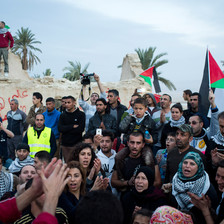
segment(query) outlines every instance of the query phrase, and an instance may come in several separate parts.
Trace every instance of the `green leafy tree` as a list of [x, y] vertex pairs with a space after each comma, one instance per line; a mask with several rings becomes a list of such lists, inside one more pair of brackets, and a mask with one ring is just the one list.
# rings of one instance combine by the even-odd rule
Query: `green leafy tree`
[[51, 71], [51, 69], [47, 68], [49, 69], [44, 70], [46, 71], [42, 73], [44, 77], [49, 76], [54, 76]]
[[[141, 48], [135, 49], [135, 50], [138, 55], [142, 65], [142, 69], [145, 70], [153, 66], [155, 66], [155, 68], [157, 68], [169, 62], [165, 59], [159, 60], [164, 56], [168, 54], [166, 53], [162, 53], [155, 56], [154, 54], [156, 49], [156, 47], [150, 47], [147, 49], [139, 49]], [[158, 80], [163, 83], [164, 83], [166, 87], [170, 90], [176, 90], [176, 88], [173, 83], [169, 80], [165, 78], [160, 76], [161, 74], [161, 72], [157, 72], [158, 76]]]
[[65, 68], [62, 70], [66, 72], [63, 76], [63, 78], [65, 78], [71, 81], [79, 80], [80, 78], [80, 73], [87, 73], [87, 70], [90, 64], [91, 63], [87, 63], [82, 70], [81, 65], [81, 63], [76, 61], [75, 63], [71, 61], [68, 61], [68, 62], [70, 66], [65, 67]]
[[35, 52], [39, 52], [42, 53], [42, 51], [38, 48], [34, 46], [37, 44], [41, 44], [41, 42], [36, 40], [34, 35], [29, 28], [23, 28], [22, 26], [20, 30], [17, 30], [16, 35], [12, 38], [14, 38], [14, 45], [12, 49], [12, 52], [19, 56], [21, 60], [23, 70], [32, 70], [34, 64], [40, 63], [40, 60], [36, 54], [35, 56]]

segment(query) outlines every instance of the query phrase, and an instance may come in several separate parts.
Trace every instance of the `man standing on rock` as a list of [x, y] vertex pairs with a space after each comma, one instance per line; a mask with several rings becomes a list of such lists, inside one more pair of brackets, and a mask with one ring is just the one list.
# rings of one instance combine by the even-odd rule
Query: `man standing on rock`
[[[5, 22], [1, 21], [0, 24], [0, 61], [3, 54], [4, 66], [4, 71], [6, 78], [8, 75], [9, 70], [8, 63], [8, 50], [13, 47], [14, 41], [12, 36], [5, 27]], [[10, 46], [9, 44], [10, 41]]]

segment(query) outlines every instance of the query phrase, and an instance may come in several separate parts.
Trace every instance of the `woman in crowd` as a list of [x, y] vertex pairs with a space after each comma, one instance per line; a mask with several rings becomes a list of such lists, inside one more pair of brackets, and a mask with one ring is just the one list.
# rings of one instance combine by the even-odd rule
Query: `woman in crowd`
[[79, 162], [75, 161], [72, 161], [68, 162], [67, 167], [70, 168], [70, 169], [67, 175], [70, 178], [65, 188], [65, 192], [60, 196], [59, 201], [59, 207], [63, 208], [66, 212], [69, 220], [69, 223], [74, 223], [73, 219], [75, 210], [80, 200], [85, 194], [85, 180], [86, 180], [83, 168], [80, 166]]
[[196, 223], [206, 223], [201, 211], [192, 204], [190, 196], [188, 194], [189, 192], [194, 194], [200, 197], [203, 195], [207, 195], [211, 199], [211, 208], [216, 208], [218, 200], [216, 192], [214, 188], [210, 183], [209, 176], [205, 171], [203, 162], [199, 154], [194, 152], [188, 152], [185, 156], [179, 165], [178, 171], [173, 178], [172, 185], [172, 193], [175, 207], [179, 208], [183, 211], [188, 211], [192, 213]]
[[179, 103], [175, 103], [171, 108], [171, 117], [170, 121], [166, 124], [165, 123], [164, 127], [162, 131], [161, 140], [161, 148], [164, 149], [166, 148], [166, 144], [167, 134], [170, 132], [176, 132], [178, 126], [179, 126], [185, 123], [185, 118], [183, 116], [183, 109], [181, 104]]
[[153, 184], [155, 177], [155, 175], [153, 171], [150, 167], [144, 166], [139, 168], [137, 172], [135, 177], [134, 186], [133, 190], [125, 194], [122, 198], [122, 203], [124, 211], [124, 223], [130, 223], [130, 221], [132, 217], [133, 212], [134, 212], [142, 208], [144, 208], [153, 211], [158, 207], [163, 205], [166, 204], [165, 196], [162, 191], [158, 188], [154, 187]]
[[102, 176], [103, 172], [101, 168], [101, 163], [99, 159], [95, 155], [94, 151], [90, 145], [85, 143], [80, 143], [78, 144], [77, 144], [74, 150], [71, 154], [71, 159], [70, 157], [69, 161], [75, 160], [73, 161], [77, 161], [81, 164], [80, 165], [84, 171], [86, 178], [86, 189], [87, 191], [92, 190], [96, 190], [100, 189], [104, 185], [108, 185], [108, 181], [106, 178], [98, 177], [96, 176]]

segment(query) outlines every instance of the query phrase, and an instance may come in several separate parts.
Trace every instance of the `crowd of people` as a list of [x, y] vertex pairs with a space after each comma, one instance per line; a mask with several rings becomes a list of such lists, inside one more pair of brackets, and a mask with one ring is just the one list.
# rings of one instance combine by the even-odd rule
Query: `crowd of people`
[[4, 127], [0, 118], [0, 221], [4, 223], [106, 223], [126, 224], [167, 223], [204, 223], [211, 224], [224, 222], [224, 150], [224, 112], [220, 112], [215, 102], [215, 96], [211, 89], [208, 99], [210, 103], [211, 117], [206, 117], [199, 112], [200, 94], [189, 90], [183, 91], [183, 98], [188, 102], [185, 111], [180, 103], [172, 104], [172, 96], [163, 93], [158, 101], [152, 93], [145, 93], [141, 95], [136, 91], [130, 98], [130, 105], [126, 106], [120, 103], [118, 90], [112, 88], [106, 93], [101, 83], [98, 75], [94, 74], [94, 78], [98, 85], [100, 93], [91, 93], [88, 103], [85, 99], [85, 84], [82, 88], [78, 101], [79, 108], [75, 97], [71, 96], [63, 96], [60, 108], [55, 108], [55, 101], [54, 97], [48, 97], [44, 107], [42, 94], [38, 92], [33, 93], [33, 104], [30, 108], [28, 115], [19, 109], [19, 101], [13, 98], [10, 102], [10, 110], [7, 114], [8, 125]]

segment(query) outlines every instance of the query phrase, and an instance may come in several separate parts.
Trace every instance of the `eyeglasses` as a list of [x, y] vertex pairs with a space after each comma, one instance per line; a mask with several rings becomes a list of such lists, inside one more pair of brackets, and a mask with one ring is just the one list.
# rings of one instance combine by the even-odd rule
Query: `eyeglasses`
[[196, 125], [197, 123], [201, 123], [200, 122], [192, 121], [193, 122], [189, 122], [189, 126], [191, 124]]

